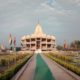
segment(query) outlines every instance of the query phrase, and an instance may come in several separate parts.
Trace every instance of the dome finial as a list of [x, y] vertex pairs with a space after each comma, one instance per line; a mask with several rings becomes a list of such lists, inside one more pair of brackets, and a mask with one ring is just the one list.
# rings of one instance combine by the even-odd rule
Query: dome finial
[[38, 22], [36, 26], [35, 31], [34, 33], [37, 34], [43, 34], [42, 28], [40, 24], [39, 17], [38, 15]]
[[39, 19], [39, 15], [38, 18], [38, 25], [40, 23]]
[[37, 24], [36, 28], [34, 33], [37, 34], [43, 34], [43, 32], [40, 24]]

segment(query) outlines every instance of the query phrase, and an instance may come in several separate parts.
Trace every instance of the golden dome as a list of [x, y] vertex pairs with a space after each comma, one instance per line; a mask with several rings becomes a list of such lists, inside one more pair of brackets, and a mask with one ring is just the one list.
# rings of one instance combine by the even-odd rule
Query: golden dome
[[43, 34], [43, 32], [40, 24], [37, 24], [34, 34], [40, 35], [38, 34]]

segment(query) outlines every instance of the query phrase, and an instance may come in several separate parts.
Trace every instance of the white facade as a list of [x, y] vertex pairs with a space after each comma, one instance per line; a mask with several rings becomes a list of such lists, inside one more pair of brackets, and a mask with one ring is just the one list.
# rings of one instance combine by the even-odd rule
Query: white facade
[[53, 36], [47, 35], [43, 33], [42, 29], [40, 24], [37, 24], [35, 31], [33, 34], [24, 36], [21, 38], [22, 50], [25, 50], [34, 51], [38, 49], [41, 49], [43, 51], [51, 51], [56, 48], [56, 38]]

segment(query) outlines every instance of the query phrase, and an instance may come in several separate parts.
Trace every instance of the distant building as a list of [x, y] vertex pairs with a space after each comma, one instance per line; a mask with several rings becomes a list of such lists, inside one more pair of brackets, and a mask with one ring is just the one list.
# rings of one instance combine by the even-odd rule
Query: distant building
[[40, 24], [37, 24], [36, 28], [34, 33], [30, 35], [23, 36], [21, 39], [22, 50], [25, 50], [34, 51], [38, 49], [41, 49], [43, 51], [51, 51], [55, 49], [56, 47], [56, 40], [55, 36], [52, 36], [44, 34], [43, 32]]

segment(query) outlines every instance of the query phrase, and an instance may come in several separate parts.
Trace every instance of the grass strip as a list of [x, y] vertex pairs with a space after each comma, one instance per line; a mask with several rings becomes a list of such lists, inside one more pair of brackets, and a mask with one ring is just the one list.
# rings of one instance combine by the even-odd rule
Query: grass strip
[[36, 67], [34, 80], [55, 80], [55, 78], [53, 77], [51, 72], [47, 65], [41, 57], [40, 54], [38, 54], [36, 60]]

